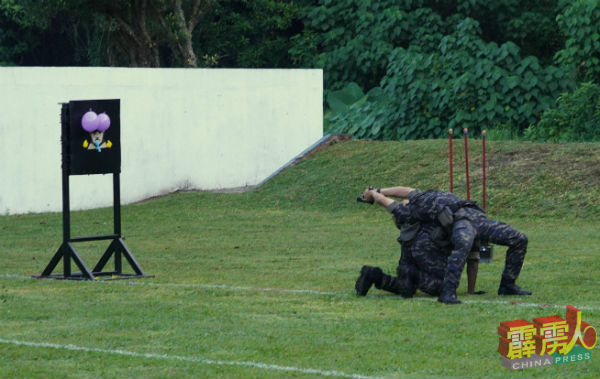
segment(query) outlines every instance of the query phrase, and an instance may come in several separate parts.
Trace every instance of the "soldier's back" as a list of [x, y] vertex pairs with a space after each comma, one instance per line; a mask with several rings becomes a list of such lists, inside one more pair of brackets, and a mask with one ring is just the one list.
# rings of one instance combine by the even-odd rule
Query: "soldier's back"
[[411, 209], [411, 214], [414, 219], [421, 222], [430, 222], [439, 223], [439, 215], [448, 208], [452, 208], [463, 202], [459, 197], [452, 193], [436, 190], [430, 190], [418, 194], [410, 199], [409, 205]]

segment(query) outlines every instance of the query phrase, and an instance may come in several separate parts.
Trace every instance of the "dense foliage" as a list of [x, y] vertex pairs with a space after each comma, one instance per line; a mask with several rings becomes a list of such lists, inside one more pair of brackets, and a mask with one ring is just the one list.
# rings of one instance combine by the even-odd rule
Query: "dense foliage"
[[20, 65], [67, 65], [171, 67], [288, 67], [292, 64], [287, 50], [291, 47], [289, 36], [300, 31], [299, 15], [303, 4], [309, 0], [289, 1], [267, 0], [241, 1], [237, 0], [222, 1], [214, 0], [134, 0], [130, 1], [110, 0], [0, 0], [0, 63]]
[[551, 66], [543, 68], [535, 57], [520, 58], [518, 46], [508, 42], [500, 46], [481, 40], [477, 21], [467, 18], [460, 22], [453, 33], [438, 37], [436, 48], [429, 51], [417, 46], [395, 49], [391, 54], [387, 72], [380, 82], [384, 96], [379, 96], [331, 119], [333, 131], [346, 131], [361, 137], [387, 139], [433, 138], [445, 135], [448, 128], [454, 128], [458, 134], [465, 127], [476, 133], [498, 124], [511, 124], [524, 129], [552, 104], [555, 98], [572, 84], [568, 71]]
[[[451, 127], [458, 133], [465, 127], [477, 134], [484, 128], [492, 135], [551, 140], [598, 139], [592, 109], [584, 110], [573, 101], [594, 98], [591, 94], [600, 81], [600, 2], [596, 0], [507, 0], [499, 1], [477, 0], [133, 0], [0, 0], [0, 65], [73, 65], [171, 67], [253, 67], [324, 68], [325, 127], [327, 132], [350, 133], [358, 138], [381, 139], [410, 139], [443, 137]], [[554, 123], [557, 114], [578, 114], [579, 127], [572, 122]]]
[[578, 78], [584, 81], [594, 81], [600, 84], [600, 3], [596, 0], [579, 0], [564, 8], [564, 11], [557, 16], [557, 21], [561, 30], [567, 38], [565, 44], [564, 48], [557, 53], [556, 57], [557, 62], [562, 65], [572, 65], [577, 69]]
[[305, 28], [301, 35], [294, 37], [296, 44], [292, 51], [297, 62], [303, 65], [323, 67], [326, 75], [325, 89], [340, 89], [344, 82], [355, 81], [365, 90], [378, 85], [385, 72], [391, 53], [395, 47], [417, 46], [427, 50], [436, 49], [440, 37], [453, 32], [457, 23], [466, 18], [472, 18], [481, 24], [481, 39], [499, 44], [510, 41], [517, 43], [524, 51], [524, 55], [534, 55], [545, 63], [551, 61], [555, 52], [564, 45], [554, 19], [555, 0], [532, 0], [524, 4], [517, 0], [507, 0], [499, 2], [492, 2], [485, 0], [454, 1], [424, 0], [381, 0], [377, 1], [343, 0], [321, 0], [317, 6], [305, 8], [304, 20]]
[[574, 141], [578, 142], [595, 141], [600, 141], [600, 85], [588, 82], [583, 84], [572, 93], [566, 93], [560, 96], [557, 100], [557, 106], [546, 111], [538, 123], [529, 127], [525, 133], [525, 137], [530, 140], [540, 141], [561, 142]]
[[[326, 91], [339, 90], [352, 81], [369, 94], [361, 102], [348, 107], [346, 111], [333, 113], [327, 119], [330, 131], [350, 133], [359, 138], [386, 139], [434, 138], [445, 135], [449, 127], [459, 132], [464, 126], [475, 133], [500, 125], [510, 125], [520, 132], [538, 120], [560, 94], [575, 87], [574, 75], [570, 65], [555, 66], [546, 64], [563, 44], [553, 17], [555, 2], [532, 1], [525, 7], [516, 1], [494, 2], [480, 1], [446, 2], [418, 0], [365, 2], [357, 0], [325, 1], [319, 6], [308, 9], [306, 29], [292, 52], [302, 63], [324, 67]], [[514, 39], [524, 44], [522, 49], [509, 39]], [[379, 86], [382, 91], [370, 91]]]

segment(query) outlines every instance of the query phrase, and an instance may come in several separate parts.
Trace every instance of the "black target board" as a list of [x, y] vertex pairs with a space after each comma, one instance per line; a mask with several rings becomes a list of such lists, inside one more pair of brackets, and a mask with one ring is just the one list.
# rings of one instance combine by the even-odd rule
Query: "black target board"
[[[120, 174], [121, 154], [120, 131], [120, 99], [111, 100], [86, 100], [61, 103], [62, 186], [63, 220], [63, 242], [43, 272], [35, 278], [56, 278], [74, 280], [98, 280], [102, 278], [115, 279], [153, 277], [144, 272], [125, 244], [121, 234]], [[71, 237], [70, 205], [70, 175], [112, 174], [113, 178], [113, 200], [114, 234]], [[112, 241], [93, 269], [88, 267], [76, 250], [73, 243], [106, 240]], [[123, 257], [124, 257], [135, 273], [123, 273]], [[63, 274], [51, 274], [62, 259], [63, 265]], [[114, 270], [108, 271], [104, 268], [112, 258], [114, 262]], [[72, 262], [76, 264], [81, 272], [72, 272]]]
[[97, 100], [69, 101], [67, 121], [63, 126], [68, 135], [62, 140], [67, 143], [66, 147], [68, 158], [67, 164], [70, 175], [120, 173], [121, 157], [120, 130], [120, 100], [116, 99], [109, 100]]

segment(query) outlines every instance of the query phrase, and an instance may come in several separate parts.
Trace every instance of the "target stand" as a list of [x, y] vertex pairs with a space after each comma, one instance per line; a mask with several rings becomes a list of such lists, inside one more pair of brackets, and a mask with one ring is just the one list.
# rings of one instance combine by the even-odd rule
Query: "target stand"
[[[120, 196], [120, 169], [121, 159], [120, 136], [120, 99], [96, 100], [74, 101], [61, 104], [62, 185], [63, 219], [63, 239], [60, 247], [42, 273], [34, 278], [43, 279], [47, 278], [71, 280], [108, 280], [134, 278], [154, 277], [145, 273], [123, 241], [121, 233]], [[71, 237], [70, 224], [70, 198], [69, 179], [70, 175], [90, 175], [93, 174], [113, 174], [113, 198], [114, 230], [113, 234], [93, 236]], [[95, 266], [90, 270], [74, 247], [75, 243], [109, 239], [110, 244]], [[123, 257], [134, 272], [123, 273]], [[63, 273], [51, 274], [62, 259]], [[104, 270], [112, 257], [114, 261], [114, 270]], [[72, 271], [72, 262], [80, 271]]]

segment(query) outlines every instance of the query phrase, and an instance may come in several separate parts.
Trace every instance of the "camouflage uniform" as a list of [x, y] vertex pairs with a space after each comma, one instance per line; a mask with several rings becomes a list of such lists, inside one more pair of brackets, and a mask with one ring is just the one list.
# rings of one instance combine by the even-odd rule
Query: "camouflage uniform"
[[466, 256], [475, 238], [486, 240], [499, 245], [509, 246], [506, 253], [505, 264], [501, 284], [514, 284], [522, 268], [526, 252], [528, 240], [525, 235], [509, 225], [498, 221], [488, 219], [483, 212], [472, 208], [462, 208], [454, 214], [455, 220], [453, 228], [451, 242], [455, 246], [448, 259], [448, 263], [445, 274], [444, 287], [455, 290], [458, 286], [461, 273], [464, 267]]
[[422, 226], [418, 223], [413, 224], [405, 224], [401, 226], [401, 234], [398, 240], [402, 247], [400, 260], [396, 272], [396, 277], [386, 274], [378, 268], [371, 268], [378, 271], [372, 278], [376, 288], [392, 292], [407, 297], [412, 297], [417, 289], [434, 296], [438, 296], [441, 292], [447, 259], [450, 252], [448, 237], [444, 232], [442, 228], [431, 223]]
[[[452, 250], [450, 242], [450, 236], [444, 228], [432, 222], [408, 222], [409, 214], [406, 206], [395, 201], [386, 208], [393, 215], [396, 226], [402, 231], [397, 241], [401, 244], [402, 249], [396, 277], [386, 274], [378, 267], [364, 266], [355, 287], [358, 295], [365, 296], [372, 282], [377, 288], [408, 297], [412, 297], [417, 289], [434, 296], [439, 296], [442, 290], [448, 258]], [[479, 259], [479, 251], [477, 246], [477, 250], [470, 252], [468, 259]]]
[[411, 267], [415, 267], [418, 272], [418, 278], [416, 287], [420, 290], [431, 295], [438, 296], [441, 291], [448, 255], [450, 254], [451, 248], [448, 237], [442, 228], [431, 223], [428, 223], [421, 226], [413, 239], [408, 239], [401, 234], [398, 240], [402, 246], [401, 255], [397, 271], [398, 277], [403, 277], [410, 274]]
[[402, 222], [433, 222], [441, 226], [451, 235], [450, 242], [454, 246], [447, 263], [444, 274], [443, 290], [455, 293], [468, 255], [475, 239], [484, 240], [500, 245], [508, 246], [501, 285], [510, 285], [514, 284], [521, 270], [526, 252], [527, 244], [527, 237], [516, 229], [504, 223], [488, 219], [483, 211], [473, 203], [461, 200], [454, 194], [441, 191], [429, 191], [422, 193], [415, 189], [409, 196], [409, 203], [402, 206], [393, 214]]

